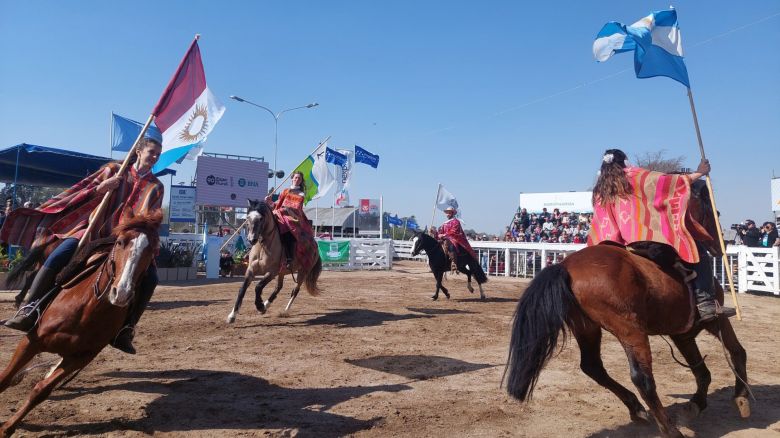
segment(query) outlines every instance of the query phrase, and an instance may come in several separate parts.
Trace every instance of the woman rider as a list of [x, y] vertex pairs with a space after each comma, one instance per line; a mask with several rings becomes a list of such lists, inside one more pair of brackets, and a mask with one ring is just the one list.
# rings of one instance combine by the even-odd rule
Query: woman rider
[[683, 261], [690, 264], [697, 275], [694, 281], [694, 291], [701, 322], [707, 322], [716, 318], [718, 311], [715, 300], [711, 257], [701, 242], [713, 239], [687, 212], [691, 183], [710, 173], [710, 163], [703, 158], [695, 172], [690, 174], [665, 174], [627, 165], [625, 153], [617, 149], [609, 149], [604, 154], [598, 179], [593, 190], [592, 200], [594, 208], [594, 215], [588, 239], [589, 246], [605, 241], [611, 241], [621, 244], [630, 244], [641, 241], [651, 241], [672, 246]]
[[[95, 238], [108, 237], [129, 209], [135, 216], [153, 213], [161, 208], [164, 187], [150, 171], [161, 154], [161, 138], [148, 132], [136, 148], [132, 164], [122, 176], [117, 175], [120, 165], [116, 163], [109, 163], [99, 170], [36, 209], [18, 209], [9, 216], [0, 234], [0, 241], [18, 245], [29, 248], [49, 244], [58, 239], [62, 242], [51, 254], [36, 275], [18, 313], [6, 322], [4, 326], [28, 332], [33, 327], [46, 304], [54, 298], [60, 290], [47, 294], [55, 285], [56, 276], [70, 261], [86, 231], [91, 213], [95, 210], [107, 192], [112, 192], [104, 217], [92, 219], [97, 220]], [[134, 329], [153, 293], [158, 281], [156, 266], [152, 263], [138, 286], [126, 323], [112, 344], [116, 348], [131, 354], [136, 353], [132, 343]]]
[[313, 233], [310, 224], [303, 210], [306, 190], [303, 173], [299, 171], [294, 171], [291, 176], [291, 187], [282, 191], [274, 204], [270, 195], [266, 197], [266, 203], [272, 206], [279, 225], [280, 237], [286, 253], [286, 265], [288, 270], [292, 270], [292, 263], [295, 258], [296, 246], [296, 242], [300, 241], [302, 232], [312, 237]]

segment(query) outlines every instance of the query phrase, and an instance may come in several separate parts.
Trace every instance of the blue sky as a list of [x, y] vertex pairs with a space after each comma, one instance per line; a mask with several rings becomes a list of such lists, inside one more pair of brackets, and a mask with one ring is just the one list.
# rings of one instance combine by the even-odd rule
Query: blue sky
[[[379, 169], [356, 166], [351, 198], [383, 196], [386, 212], [418, 216], [420, 223], [429, 223], [437, 184], [441, 183], [458, 198], [467, 227], [494, 233], [506, 226], [517, 206], [519, 193], [586, 190], [592, 185], [604, 148], [620, 147], [631, 157], [664, 149], [669, 156], [685, 155], [688, 166], [696, 168], [699, 153], [684, 86], [665, 78], [636, 80], [630, 54], [617, 55], [604, 64], [594, 62], [590, 48], [595, 35], [608, 20], [632, 23], [652, 11], [667, 8], [670, 2], [461, 2], [457, 1], [337, 2], [96, 2], [0, 1], [0, 121], [0, 148], [24, 142], [108, 155], [110, 111], [145, 121], [194, 35], [198, 33], [209, 86], [227, 107], [226, 113], [209, 138], [207, 151], [273, 158], [273, 119], [266, 112], [228, 99], [234, 93], [277, 111], [318, 101], [318, 109], [287, 112], [279, 121], [279, 165], [289, 173], [321, 139], [332, 135], [331, 147], [352, 147], [355, 143], [381, 156]], [[780, 174], [780, 56], [780, 1], [724, 2], [676, 2], [688, 67], [719, 209], [725, 226], [749, 217], [759, 221], [770, 220], [770, 177]], [[185, 163], [175, 181], [189, 181], [195, 164]]]

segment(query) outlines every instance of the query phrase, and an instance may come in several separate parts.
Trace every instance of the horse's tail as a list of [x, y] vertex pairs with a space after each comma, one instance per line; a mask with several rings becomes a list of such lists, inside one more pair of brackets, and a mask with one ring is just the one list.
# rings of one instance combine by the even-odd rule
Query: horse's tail
[[14, 288], [22, 278], [23, 274], [34, 269], [36, 264], [44, 263], [45, 249], [55, 241], [51, 241], [51, 242], [38, 246], [32, 248], [28, 256], [24, 258], [21, 262], [17, 263], [9, 273], [5, 282], [6, 288]]
[[487, 282], [488, 278], [481, 266], [478, 259], [473, 258], [473, 263], [469, 266], [471, 269], [473, 275], [478, 284], [483, 284]]
[[319, 277], [322, 271], [322, 261], [318, 256], [315, 264], [312, 268], [307, 274], [304, 280], [304, 284], [307, 291], [310, 295], [317, 295], [320, 293], [320, 289], [318, 288], [317, 283]]
[[514, 317], [507, 365], [504, 374], [508, 369], [507, 391], [513, 397], [522, 401], [530, 400], [536, 383], [542, 369], [556, 349], [559, 333], [563, 333], [563, 345], [566, 340], [565, 324], [569, 310], [578, 304], [571, 290], [569, 273], [563, 265], [557, 264], [542, 270], [532, 281], [520, 299]]

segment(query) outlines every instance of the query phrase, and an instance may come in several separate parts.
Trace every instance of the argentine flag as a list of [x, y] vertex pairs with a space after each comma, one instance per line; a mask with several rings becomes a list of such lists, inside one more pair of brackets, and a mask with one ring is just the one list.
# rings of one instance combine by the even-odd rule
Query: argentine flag
[[615, 53], [634, 51], [634, 65], [637, 78], [648, 78], [658, 76], [665, 76], [675, 80], [690, 88], [687, 70], [683, 60], [683, 54], [680, 31], [678, 26], [676, 10], [671, 10], [654, 12], [646, 17], [629, 26], [616, 22], [610, 22], [605, 25], [598, 34], [593, 44], [593, 51], [595, 59], [600, 62], [604, 62]]
[[207, 86], [200, 52], [196, 37], [185, 55], [180, 65], [154, 109], [155, 123], [162, 133], [163, 141], [162, 153], [153, 170], [157, 172], [186, 157], [193, 158], [198, 155], [207, 136], [223, 115], [225, 108], [212, 93]]

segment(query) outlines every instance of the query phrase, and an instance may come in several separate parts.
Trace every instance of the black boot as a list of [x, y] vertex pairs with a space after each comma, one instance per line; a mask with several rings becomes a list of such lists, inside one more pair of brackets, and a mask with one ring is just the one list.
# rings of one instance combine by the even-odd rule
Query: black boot
[[712, 269], [712, 262], [709, 255], [702, 245], [697, 242], [697, 249], [699, 250], [700, 262], [692, 266], [697, 275], [693, 282], [697, 309], [698, 309], [700, 322], [709, 322], [717, 318], [719, 313], [719, 308], [714, 293], [714, 281]]
[[16, 315], [4, 323], [6, 327], [27, 332], [32, 329], [39, 318], [46, 305], [54, 298], [59, 291], [59, 287], [55, 287], [55, 280], [58, 272], [52, 268], [42, 267], [37, 273], [33, 281], [27, 294], [22, 302]]
[[713, 296], [708, 292], [697, 288], [694, 293], [695, 294], [696, 304], [699, 314], [699, 321], [703, 323], [709, 322], [715, 320], [718, 316], [718, 307], [714, 296]]
[[286, 255], [286, 266], [288, 270], [292, 271], [292, 267], [295, 255], [295, 250], [296, 242], [295, 238], [291, 232], [289, 232], [282, 235], [282, 241]]
[[[115, 338], [111, 343], [112, 347], [129, 354], [136, 354], [136, 351], [132, 343], [135, 332], [135, 327], [140, 319], [152, 297], [154, 291], [154, 287], [145, 287], [139, 286], [136, 296], [131, 305], [124, 325]], [[154, 283], [156, 287], [156, 279]]]

